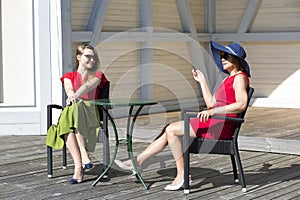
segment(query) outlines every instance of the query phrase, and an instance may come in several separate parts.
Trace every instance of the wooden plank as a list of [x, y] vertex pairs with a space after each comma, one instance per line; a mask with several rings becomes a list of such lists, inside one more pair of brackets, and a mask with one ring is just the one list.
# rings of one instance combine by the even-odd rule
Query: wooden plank
[[[144, 190], [142, 186], [130, 173], [124, 172], [114, 165], [109, 173], [110, 181], [106, 182], [100, 182], [94, 187], [90, 186], [102, 169], [102, 143], [96, 144], [96, 151], [90, 154], [95, 166], [92, 170], [85, 172], [84, 182], [78, 185], [70, 185], [68, 181], [73, 173], [73, 161], [68, 154], [68, 167], [65, 171], [61, 167], [61, 153], [58, 149], [54, 151], [54, 178], [47, 179], [45, 136], [0, 136], [0, 191], [2, 199], [32, 199], [32, 195], [37, 199], [135, 199], [203, 199], [281, 199], [300, 198], [298, 191], [300, 183], [300, 155], [271, 153], [245, 150], [240, 152], [248, 189], [248, 193], [241, 192], [241, 186], [233, 183], [233, 176], [229, 156], [217, 155], [191, 155], [191, 171], [193, 182], [191, 186], [191, 192], [188, 196], [184, 195], [182, 190], [172, 192], [164, 191], [163, 187], [172, 181], [176, 173], [175, 163], [168, 147], [162, 152], [146, 162], [143, 166], [141, 173], [147, 184], [151, 184], [150, 190]], [[262, 137], [269, 128], [280, 128], [297, 129], [296, 125], [291, 127], [289, 115], [285, 115], [281, 118], [282, 123], [275, 122], [272, 125], [272, 119], [283, 113], [290, 113], [295, 119], [299, 114], [299, 109], [261, 108], [250, 107], [244, 124], [241, 133], [246, 132], [250, 143], [258, 133]], [[171, 121], [177, 121], [180, 116], [178, 112], [171, 112], [165, 116], [161, 114], [143, 115], [138, 118], [136, 125], [136, 135], [142, 134], [140, 139], [134, 137], [134, 156], [144, 150], [152, 138], [148, 136], [146, 132], [138, 132], [156, 129], [154, 136], [159, 132], [159, 125], [162, 117]], [[126, 146], [120, 144], [117, 159], [127, 159]], [[126, 128], [126, 119], [122, 118], [116, 120], [120, 128]], [[158, 119], [147, 126], [151, 118]], [[293, 145], [289, 140], [285, 142], [297, 148], [298, 144]], [[114, 146], [113, 136], [111, 138], [110, 147]]]

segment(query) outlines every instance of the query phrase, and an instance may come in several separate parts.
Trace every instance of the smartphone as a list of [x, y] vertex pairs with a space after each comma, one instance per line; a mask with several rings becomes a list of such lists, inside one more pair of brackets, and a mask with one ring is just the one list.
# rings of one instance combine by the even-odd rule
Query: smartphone
[[196, 70], [194, 71], [198, 73], [197, 70], [200, 70], [194, 66], [196, 65], [193, 65], [193, 69]]

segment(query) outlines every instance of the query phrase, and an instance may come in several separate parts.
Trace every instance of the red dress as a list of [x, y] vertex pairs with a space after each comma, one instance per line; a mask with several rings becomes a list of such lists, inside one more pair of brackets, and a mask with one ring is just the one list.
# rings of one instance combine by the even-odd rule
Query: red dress
[[[215, 139], [232, 139], [233, 130], [235, 127], [235, 123], [231, 121], [227, 121], [216, 119], [209, 118], [207, 122], [200, 122], [198, 117], [194, 119], [191, 119], [190, 124], [196, 134], [196, 136], [200, 138]], [[229, 77], [228, 77], [224, 80], [217, 90], [216, 89], [215, 97], [217, 104], [213, 107], [218, 107], [228, 105], [236, 102], [235, 93], [233, 86], [234, 79], [237, 75], [241, 73], [239, 73], [233, 76]], [[238, 117], [238, 114], [223, 114], [223, 116], [234, 117]], [[248, 86], [249, 86], [249, 79], [247, 75], [248, 74], [242, 73], [245, 77], [246, 77]]]
[[[98, 98], [100, 89], [107, 81], [107, 79], [105, 76], [101, 71], [97, 71], [95, 75], [95, 77], [100, 78], [101, 80], [100, 84], [94, 89], [87, 93], [81, 96], [80, 98], [88, 100], [93, 100]], [[82, 79], [81, 74], [76, 71], [72, 72], [68, 72], [63, 75], [60, 79], [63, 84], [64, 84], [64, 78], [67, 78], [71, 80], [74, 91], [75, 92], [84, 84], [84, 80]]]

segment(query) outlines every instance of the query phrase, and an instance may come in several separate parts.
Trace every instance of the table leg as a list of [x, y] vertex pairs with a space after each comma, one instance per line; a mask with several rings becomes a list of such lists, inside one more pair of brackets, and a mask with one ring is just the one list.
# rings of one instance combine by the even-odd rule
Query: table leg
[[[115, 143], [114, 153], [110, 162], [103, 172], [96, 180], [92, 185], [93, 186], [95, 186], [100, 180], [103, 176], [107, 174], [107, 173], [111, 167], [116, 157], [119, 144], [118, 134], [116, 126], [114, 121], [112, 117], [109, 113], [107, 109], [102, 106], [99, 107], [103, 110], [103, 111], [105, 114], [109, 119], [112, 125], [115, 135], [115, 139], [116, 145]], [[108, 156], [106, 155], [105, 155], [103, 156]], [[105, 162], [104, 164], [106, 164]]]
[[127, 124], [127, 132], [126, 136], [127, 144], [127, 148], [128, 154], [132, 162], [134, 169], [136, 178], [140, 181], [146, 190], [150, 188], [145, 184], [145, 183], [141, 175], [137, 169], [136, 163], [133, 156], [132, 145], [132, 138], [134, 125], [136, 120], [139, 113], [143, 107], [143, 105], [141, 105], [137, 110], [134, 115], [131, 122], [132, 110], [133, 112], [133, 106], [130, 107]]
[[[108, 121], [107, 117], [105, 113], [103, 113], [103, 134], [102, 132], [103, 136], [103, 171], [105, 171], [108, 166], [108, 165], [110, 161], [110, 154], [109, 149], [110, 151], [109, 144], [109, 140], [108, 125]], [[103, 177], [103, 179], [108, 180], [108, 176], [106, 173]], [[106, 106], [104, 106], [107, 111], [108, 109], [108, 107]]]

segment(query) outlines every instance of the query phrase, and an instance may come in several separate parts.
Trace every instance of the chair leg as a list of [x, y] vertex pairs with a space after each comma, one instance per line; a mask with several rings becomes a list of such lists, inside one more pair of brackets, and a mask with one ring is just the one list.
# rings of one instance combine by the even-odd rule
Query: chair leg
[[189, 132], [189, 119], [186, 119], [184, 115], [185, 120], [184, 121], [184, 131], [185, 133], [183, 139], [183, 143], [184, 161], [184, 194], [189, 194], [189, 181], [190, 167], [190, 163], [189, 146], [190, 141]]
[[190, 171], [189, 173], [190, 169], [190, 163], [189, 154], [188, 149], [186, 153], [184, 153], [184, 194], [189, 194], [189, 181], [190, 183], [189, 177]]
[[233, 172], [234, 178], [234, 182], [237, 183], [239, 182], [237, 171], [236, 161], [234, 157], [234, 155], [230, 155], [231, 159]]
[[53, 166], [52, 162], [53, 164], [52, 159], [52, 148], [48, 146], [47, 147], [47, 160], [48, 174], [48, 178], [52, 178], [53, 176]]
[[67, 155], [66, 148], [66, 144], [64, 144], [62, 151], [63, 157], [62, 155], [63, 159], [63, 169], [66, 169], [67, 167]]
[[239, 172], [241, 181], [242, 189], [243, 192], [246, 192], [247, 191], [246, 186], [246, 184], [243, 170], [241, 161], [240, 156], [237, 150], [236, 154], [236, 158]]
[[[109, 149], [110, 151], [109, 145], [109, 141], [108, 124], [108, 119], [105, 113], [103, 113], [103, 129], [101, 131], [102, 136], [103, 140], [103, 170], [104, 172], [107, 168], [110, 162], [110, 156]], [[103, 176], [103, 180], [108, 180], [108, 175], [107, 173]]]

